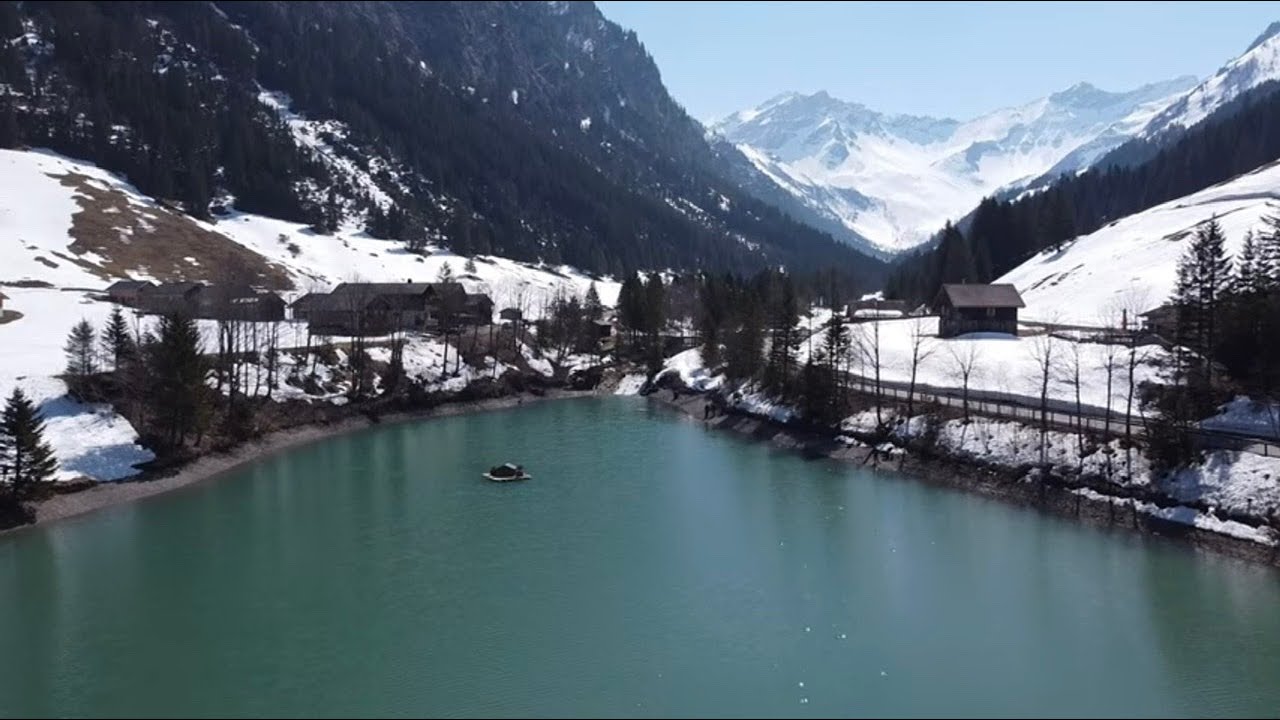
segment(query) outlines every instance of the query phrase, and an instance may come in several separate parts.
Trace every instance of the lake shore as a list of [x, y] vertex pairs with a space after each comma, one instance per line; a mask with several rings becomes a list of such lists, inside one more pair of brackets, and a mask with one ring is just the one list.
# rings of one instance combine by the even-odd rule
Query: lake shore
[[274, 431], [225, 451], [210, 451], [180, 466], [122, 481], [99, 483], [83, 490], [55, 495], [30, 504], [35, 512], [35, 522], [0, 530], [0, 535], [17, 532], [169, 492], [215, 478], [244, 465], [288, 450], [377, 426], [505, 409], [552, 400], [591, 396], [595, 392], [551, 389], [541, 394], [521, 393], [492, 399], [449, 402], [427, 409], [379, 415], [376, 420], [359, 413], [333, 422], [306, 425]]
[[912, 480], [973, 493], [1095, 526], [1152, 535], [1191, 545], [1195, 549], [1280, 568], [1280, 547], [1269, 546], [1187, 525], [1162, 520], [1107, 501], [1080, 495], [1067, 489], [1026, 482], [1012, 473], [977, 467], [960, 459], [926, 458], [909, 452], [887, 459], [870, 447], [845, 445], [824, 434], [785, 426], [767, 419], [736, 412], [718, 415], [705, 421], [702, 416], [708, 395], [685, 390], [675, 399], [665, 388], [649, 395], [650, 400], [675, 410], [711, 428], [728, 431], [755, 441], [768, 443], [776, 447], [801, 453], [808, 457], [833, 459], [906, 475]]

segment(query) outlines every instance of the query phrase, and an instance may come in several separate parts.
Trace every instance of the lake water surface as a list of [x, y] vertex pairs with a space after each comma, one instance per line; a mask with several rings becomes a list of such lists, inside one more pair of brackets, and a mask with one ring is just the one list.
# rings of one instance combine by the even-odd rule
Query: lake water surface
[[[1155, 539], [1086, 527], [992, 501], [826, 460], [814, 461], [714, 431], [639, 399], [576, 399], [373, 429], [271, 457], [214, 482], [0, 538], [0, 715], [609, 715], [1277, 715], [1280, 711], [1280, 574]], [[526, 483], [494, 484], [480, 478], [487, 466], [508, 460], [524, 463], [535, 477]]]

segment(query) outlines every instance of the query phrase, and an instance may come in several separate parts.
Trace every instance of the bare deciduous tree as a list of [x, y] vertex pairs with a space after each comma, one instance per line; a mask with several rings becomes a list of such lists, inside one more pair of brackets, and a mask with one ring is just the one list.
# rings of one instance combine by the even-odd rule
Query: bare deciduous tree
[[1121, 295], [1117, 303], [1121, 318], [1121, 323], [1125, 328], [1124, 336], [1127, 348], [1127, 355], [1125, 364], [1126, 378], [1125, 434], [1126, 470], [1126, 481], [1132, 481], [1132, 463], [1133, 445], [1132, 432], [1134, 404], [1137, 387], [1136, 370], [1150, 358], [1146, 348], [1140, 345], [1141, 335], [1137, 326], [1137, 318], [1142, 309], [1148, 306], [1147, 294], [1144, 290], [1132, 289]]
[[1028, 338], [1028, 348], [1037, 369], [1035, 377], [1040, 389], [1040, 431], [1039, 450], [1040, 464], [1044, 465], [1046, 461], [1046, 447], [1048, 428], [1049, 389], [1055, 366], [1055, 342], [1047, 330]]
[[[934, 351], [934, 335], [929, 332], [926, 320], [922, 318], [915, 318], [910, 321], [910, 345], [911, 349], [910, 364], [910, 377], [907, 401], [907, 418], [914, 417], [914, 407], [915, 391], [920, 365], [931, 357]], [[873, 323], [878, 325], [879, 321]]]
[[867, 370], [871, 370], [873, 381], [873, 392], [877, 425], [880, 426], [884, 424], [882, 412], [883, 398], [881, 376], [882, 363], [881, 358], [881, 343], [880, 322], [855, 324], [854, 349], [853, 354], [861, 368], [860, 376], [865, 380]]
[[1081, 471], [1083, 466], [1084, 450], [1084, 416], [1081, 396], [1082, 392], [1082, 374], [1084, 365], [1082, 344], [1077, 341], [1066, 343], [1065, 351], [1061, 355], [1057, 372], [1059, 381], [1073, 391], [1075, 410], [1073, 421], [1077, 444], [1077, 472]]
[[950, 342], [945, 346], [951, 361], [952, 376], [960, 382], [962, 389], [962, 405], [965, 422], [970, 421], [970, 414], [969, 393], [972, 381], [980, 372], [980, 361], [981, 355], [977, 343], [971, 342]]

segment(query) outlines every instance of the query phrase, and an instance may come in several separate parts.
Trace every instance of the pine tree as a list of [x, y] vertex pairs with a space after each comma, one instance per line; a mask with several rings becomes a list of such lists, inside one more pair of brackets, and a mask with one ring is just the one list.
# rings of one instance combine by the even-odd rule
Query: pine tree
[[603, 316], [603, 306], [599, 297], [595, 282], [590, 283], [583, 302], [583, 310], [588, 320], [593, 321], [599, 321]]
[[119, 371], [127, 360], [132, 357], [135, 351], [133, 338], [129, 332], [128, 326], [123, 314], [119, 307], [114, 307], [101, 334], [101, 347], [103, 356], [111, 360], [113, 370]]
[[965, 237], [957, 227], [948, 222], [944, 228], [939, 245], [936, 275], [935, 287], [945, 283], [977, 282], [979, 278], [975, 269], [972, 255]]
[[666, 289], [660, 274], [655, 272], [650, 274], [644, 289], [643, 312], [643, 323], [647, 336], [647, 344], [646, 353], [648, 369], [651, 374], [657, 373], [661, 368], [663, 356], [663, 346], [661, 333], [666, 323]]
[[1068, 192], [1053, 192], [1045, 220], [1044, 237], [1045, 245], [1055, 250], [1060, 250], [1065, 242], [1075, 237], [1076, 229], [1074, 208]]
[[1280, 290], [1280, 216], [1269, 216], [1265, 218], [1266, 230], [1260, 233], [1257, 239], [1258, 249], [1258, 271], [1262, 278], [1264, 287], [1271, 291]]
[[618, 301], [619, 322], [627, 329], [633, 343], [637, 333], [644, 331], [645, 314], [644, 309], [644, 285], [638, 276], [634, 274], [628, 274], [621, 285]]
[[1218, 320], [1223, 301], [1231, 284], [1230, 260], [1225, 251], [1225, 238], [1215, 217], [1197, 228], [1191, 244], [1179, 262], [1177, 282], [1173, 302], [1178, 310], [1178, 342], [1201, 357], [1199, 363], [1205, 374], [1204, 380], [1211, 380], [1212, 364], [1209, 360], [1218, 348]]
[[74, 326], [64, 347], [64, 352], [67, 359], [66, 372], [72, 382], [78, 383], [97, 372], [95, 345], [96, 335], [94, 328], [87, 320], [83, 319]]
[[826, 368], [832, 380], [833, 391], [830, 395], [830, 403], [835, 407], [843, 408], [845, 397], [845, 372], [851, 350], [851, 339], [842, 313], [836, 310], [826, 324], [823, 341], [822, 354], [826, 361]]
[[722, 361], [721, 345], [724, 339], [723, 332], [726, 322], [727, 309], [722, 297], [723, 291], [722, 286], [713, 278], [705, 278], [699, 289], [699, 311], [697, 315], [697, 325], [702, 338], [702, 357], [704, 365], [709, 369], [718, 367]]
[[441, 266], [437, 275], [437, 282], [442, 283], [451, 283], [455, 280], [453, 271], [449, 262], [445, 261]]
[[51, 478], [57, 468], [57, 463], [51, 448], [44, 439], [44, 424], [35, 406], [19, 388], [15, 388], [0, 416], [0, 466], [7, 467], [7, 476], [13, 497], [19, 501], [27, 497], [34, 486]]
[[800, 405], [804, 415], [810, 422], [826, 424], [833, 421], [837, 405], [833, 401], [834, 389], [833, 376], [829, 371], [826, 358], [820, 350], [812, 357], [806, 361], [800, 372]]
[[473, 258], [468, 257], [464, 265], [464, 272], [469, 275], [474, 275], [477, 271], [477, 267]]
[[798, 318], [798, 305], [793, 282], [790, 276], [783, 275], [781, 290], [772, 310], [770, 320], [770, 344], [768, 361], [766, 366], [765, 383], [768, 388], [786, 398], [789, 394], [792, 375], [801, 338], [796, 326]]
[[208, 419], [210, 408], [209, 390], [205, 383], [207, 375], [207, 365], [202, 353], [198, 328], [193, 320], [180, 314], [161, 316], [156, 342], [149, 347], [148, 365], [152, 382], [148, 399], [152, 413], [164, 434], [164, 441], [171, 445], [181, 445], [191, 433], [201, 436]]
[[758, 301], [749, 295], [741, 300], [739, 307], [741, 315], [740, 326], [725, 338], [725, 349], [726, 373], [730, 379], [738, 381], [750, 379], [759, 372], [762, 361], [764, 338], [763, 318]]

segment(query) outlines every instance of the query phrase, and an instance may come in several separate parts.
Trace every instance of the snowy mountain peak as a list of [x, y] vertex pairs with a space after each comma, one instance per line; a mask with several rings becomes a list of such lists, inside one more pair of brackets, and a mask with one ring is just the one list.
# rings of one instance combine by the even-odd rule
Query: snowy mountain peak
[[1142, 137], [1153, 137], [1175, 129], [1192, 127], [1220, 108], [1246, 92], [1267, 82], [1280, 80], [1280, 22], [1273, 22], [1261, 35], [1250, 44], [1244, 53], [1228, 62], [1212, 76], [1192, 89], [1153, 118], [1141, 132]]
[[1247, 47], [1245, 52], [1247, 53], [1280, 34], [1280, 20], [1272, 23]]
[[827, 92], [779, 94], [752, 109], [737, 112], [709, 128], [738, 146], [754, 164], [780, 186], [826, 218], [833, 219], [888, 253], [905, 250], [923, 242], [947, 220], [963, 216], [984, 196], [1009, 186], [1025, 183], [1052, 169], [1060, 173], [1084, 167], [1134, 134], [1160, 110], [1196, 84], [1194, 77], [1181, 77], [1123, 92], [1106, 91], [1086, 82], [1020, 106], [998, 110], [965, 122], [949, 118], [883, 113], [859, 103], [834, 98]]

